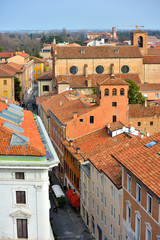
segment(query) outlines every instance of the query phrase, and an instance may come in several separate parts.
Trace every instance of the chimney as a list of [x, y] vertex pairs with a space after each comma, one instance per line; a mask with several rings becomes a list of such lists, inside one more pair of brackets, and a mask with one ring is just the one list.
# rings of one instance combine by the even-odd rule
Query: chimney
[[115, 78], [114, 71], [114, 64], [111, 64], [111, 79], [114, 79]]
[[69, 147], [72, 147], [73, 145], [73, 141], [71, 140], [69, 140]]
[[73, 119], [76, 119], [77, 118], [78, 112], [73, 112]]
[[143, 140], [144, 135], [143, 132], [140, 132], [140, 135]]
[[76, 147], [76, 154], [79, 154], [80, 152], [80, 148], [78, 147]]
[[86, 83], [87, 87], [91, 87], [92, 83], [91, 85], [91, 79], [86, 79]]
[[85, 64], [84, 67], [84, 76], [87, 77], [88, 77], [88, 64]]
[[60, 106], [64, 105], [63, 104], [62, 99], [60, 99]]
[[145, 107], [147, 107], [147, 100], [145, 98]]

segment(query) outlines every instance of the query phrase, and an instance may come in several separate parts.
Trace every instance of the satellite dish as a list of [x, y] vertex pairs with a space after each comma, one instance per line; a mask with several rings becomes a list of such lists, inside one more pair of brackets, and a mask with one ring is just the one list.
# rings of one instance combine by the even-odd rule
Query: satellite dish
[[130, 132], [134, 132], [135, 130], [134, 126], [133, 128], [132, 126], [130, 129]]

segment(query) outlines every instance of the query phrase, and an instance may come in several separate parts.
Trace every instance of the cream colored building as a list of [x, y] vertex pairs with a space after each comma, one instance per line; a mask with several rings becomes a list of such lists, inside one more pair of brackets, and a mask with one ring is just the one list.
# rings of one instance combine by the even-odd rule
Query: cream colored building
[[122, 188], [118, 189], [115, 185], [109, 178], [107, 175], [102, 172], [99, 172], [93, 164], [88, 161], [88, 163], [84, 162], [84, 166], [82, 163], [81, 172], [81, 215], [84, 221], [95, 239], [100, 240], [104, 239], [110, 240], [114, 239], [121, 240], [122, 231], [121, 227], [122, 223]]
[[34, 80], [34, 60], [31, 60], [30, 62], [30, 58], [29, 54], [22, 52], [17, 55], [12, 57], [7, 60], [9, 64], [11, 62], [20, 64], [26, 67], [25, 77], [26, 81], [25, 86], [25, 90], [28, 94], [31, 91], [33, 82]]

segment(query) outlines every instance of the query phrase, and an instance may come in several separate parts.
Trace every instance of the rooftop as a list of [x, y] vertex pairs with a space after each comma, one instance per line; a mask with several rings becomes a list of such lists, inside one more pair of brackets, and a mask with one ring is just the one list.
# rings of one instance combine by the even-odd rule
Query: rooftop
[[[160, 134], [156, 133], [150, 137], [144, 139], [144, 140], [140, 139], [140, 140], [136, 142], [134, 141], [130, 141], [126, 146], [122, 144], [119, 147], [121, 150], [112, 154], [117, 160], [120, 163], [126, 168], [134, 175], [148, 188], [156, 195], [160, 198], [160, 170], [159, 172], [160, 166], [160, 155], [158, 154], [160, 151]], [[155, 144], [151, 144], [152, 142], [153, 141], [158, 142]], [[147, 147], [146, 144], [150, 144], [150, 147]]]
[[143, 63], [146, 64], [159, 64], [160, 62], [160, 54], [159, 56], [155, 56], [154, 54], [154, 56], [148, 55], [147, 56], [143, 56]]
[[160, 91], [160, 83], [149, 83], [147, 84], [138, 84], [139, 88], [140, 86], [139, 92], [144, 92], [142, 91], [149, 92], [155, 91], [153, 92], [157, 91], [155, 92]]
[[152, 105], [148, 105], [145, 107], [144, 105], [138, 104], [130, 104], [129, 107], [129, 117], [132, 118], [147, 117], [149, 117], [160, 116], [160, 106]]
[[[108, 46], [95, 46], [67, 47], [58, 47], [57, 45], [57, 58], [60, 59], [81, 59], [100, 58], [142, 58], [142, 56], [140, 51], [138, 47], [134, 46], [114, 46], [116, 47]], [[114, 51], [117, 50], [118, 48], [118, 51]]]

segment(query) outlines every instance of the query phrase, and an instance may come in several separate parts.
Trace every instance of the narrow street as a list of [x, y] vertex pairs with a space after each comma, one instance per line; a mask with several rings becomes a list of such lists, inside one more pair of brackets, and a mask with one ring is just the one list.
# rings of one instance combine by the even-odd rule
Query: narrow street
[[[55, 235], [55, 240], [74, 240], [78, 239], [91, 240], [92, 238], [91, 234], [90, 234], [88, 229], [84, 223], [79, 213], [72, 206], [67, 198], [66, 199], [66, 205], [65, 207], [57, 208], [57, 212], [55, 211], [55, 207], [56, 205], [54, 199], [53, 193], [51, 191], [49, 195], [51, 207], [50, 212], [50, 218], [53, 231]], [[25, 105], [25, 109], [27, 109], [31, 111], [36, 114], [37, 114], [37, 108], [34, 107], [36, 102], [36, 98], [38, 95], [38, 89], [37, 85], [34, 85], [32, 91], [26, 96], [24, 101]], [[50, 172], [51, 180], [51, 185], [56, 184], [60, 185], [60, 184], [53, 172]]]

